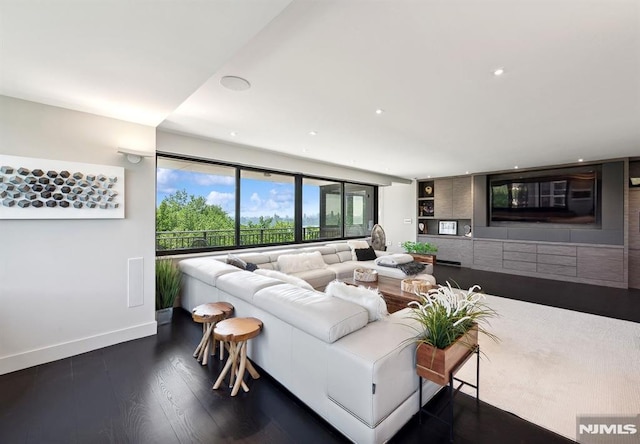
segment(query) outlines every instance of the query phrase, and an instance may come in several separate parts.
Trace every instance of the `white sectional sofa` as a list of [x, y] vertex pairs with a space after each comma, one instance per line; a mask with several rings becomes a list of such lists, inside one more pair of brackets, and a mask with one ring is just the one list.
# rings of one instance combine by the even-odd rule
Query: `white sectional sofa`
[[[260, 318], [264, 324], [263, 333], [249, 342], [249, 357], [296, 396], [352, 441], [359, 443], [382, 443], [390, 439], [418, 410], [418, 377], [415, 371], [415, 346], [408, 339], [415, 334], [405, 309], [371, 323], [367, 310], [360, 305], [244, 270], [225, 263], [218, 257], [200, 257], [180, 261], [179, 266], [183, 273], [182, 306], [188, 310], [203, 302], [226, 301], [235, 306], [235, 316]], [[345, 243], [311, 248], [320, 251], [328, 264], [326, 268], [301, 275], [315, 287], [322, 287], [337, 277], [351, 276], [354, 268], [364, 263], [351, 261], [351, 251]], [[275, 268], [278, 255], [310, 251], [310, 249], [242, 254], [238, 256], [263, 268]], [[426, 381], [422, 385], [424, 403], [440, 389], [439, 385]]]

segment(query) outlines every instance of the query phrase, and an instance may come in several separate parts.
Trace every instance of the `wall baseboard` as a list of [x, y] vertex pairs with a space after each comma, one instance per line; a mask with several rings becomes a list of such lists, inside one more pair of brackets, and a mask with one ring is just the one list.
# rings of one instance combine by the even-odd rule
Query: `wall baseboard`
[[0, 375], [42, 364], [66, 358], [98, 349], [105, 347], [132, 340], [157, 334], [157, 325], [156, 320], [148, 323], [142, 324], [119, 330], [112, 331], [71, 341], [7, 356], [0, 357]]

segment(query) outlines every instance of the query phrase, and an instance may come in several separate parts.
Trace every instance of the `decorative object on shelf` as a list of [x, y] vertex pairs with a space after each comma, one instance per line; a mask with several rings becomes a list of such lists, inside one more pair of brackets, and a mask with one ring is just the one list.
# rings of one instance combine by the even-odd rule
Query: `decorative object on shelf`
[[403, 247], [407, 253], [411, 254], [415, 253], [416, 254], [433, 254], [437, 253], [438, 249], [436, 245], [430, 243], [424, 242], [420, 242], [406, 241], [401, 244], [402, 249]]
[[427, 234], [427, 226], [425, 223], [421, 222], [419, 223], [418, 224], [418, 228], [419, 234]]
[[472, 236], [471, 231], [471, 226], [467, 224], [465, 224], [463, 228], [464, 230], [464, 236], [469, 237], [471, 237]]
[[443, 235], [457, 235], [457, 221], [439, 221], [439, 227], [438, 234]]
[[415, 293], [424, 293], [428, 291], [434, 287], [430, 282], [424, 279], [403, 279], [401, 282], [401, 290], [406, 292]]
[[480, 288], [477, 284], [466, 291], [455, 289], [447, 282], [446, 286], [440, 285], [435, 289], [420, 293], [421, 301], [410, 302], [411, 311], [410, 318], [418, 322], [418, 326], [414, 327], [417, 333], [411, 340], [416, 342], [418, 346], [416, 352], [416, 370], [419, 376], [443, 385], [448, 384], [450, 371], [454, 367], [478, 345], [478, 332], [482, 332], [491, 338], [497, 340], [494, 335], [485, 330], [484, 325], [488, 319], [497, 315], [495, 311], [487, 306], [484, 302], [484, 295], [478, 292]]
[[378, 278], [378, 274], [376, 270], [365, 268], [355, 268], [353, 276], [354, 280], [364, 282], [377, 282]]
[[419, 208], [419, 217], [433, 217], [434, 215], [434, 204], [433, 200], [427, 200], [421, 202]]
[[124, 169], [119, 167], [13, 156], [0, 155], [0, 219], [101, 219], [124, 218]]
[[418, 184], [418, 197], [421, 198], [433, 198], [435, 189], [433, 180], [430, 180], [426, 181], [419, 181]]
[[431, 197], [433, 196], [434, 188], [432, 183], [429, 183], [425, 185], [424, 190], [424, 196], [427, 197]]
[[182, 275], [178, 268], [174, 265], [171, 259], [157, 259], [155, 272], [156, 276], [156, 319], [159, 325], [165, 324], [171, 322], [174, 303], [179, 293], [181, 284], [181, 279]]

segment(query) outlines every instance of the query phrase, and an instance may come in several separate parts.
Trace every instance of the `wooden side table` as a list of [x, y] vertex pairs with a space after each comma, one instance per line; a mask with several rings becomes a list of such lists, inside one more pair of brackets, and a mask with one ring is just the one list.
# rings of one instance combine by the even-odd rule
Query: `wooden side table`
[[[192, 310], [192, 320], [202, 324], [203, 331], [203, 335], [201, 340], [193, 354], [201, 364], [206, 366], [209, 354], [215, 353], [215, 340], [213, 335], [213, 331], [216, 323], [231, 316], [234, 310], [233, 306], [226, 302], [216, 302], [203, 304], [196, 307]], [[224, 350], [222, 344], [220, 347], [220, 359], [223, 360]]]
[[243, 380], [245, 369], [249, 372], [253, 379], [259, 378], [259, 374], [247, 358], [247, 341], [259, 335], [263, 327], [263, 323], [259, 319], [253, 318], [232, 318], [221, 321], [214, 327], [214, 337], [218, 340], [223, 341], [228, 348], [229, 354], [227, 361], [219, 376], [213, 386], [213, 389], [218, 389], [225, 378], [226, 374], [230, 372], [230, 378], [229, 387], [232, 387], [231, 396], [236, 396], [241, 386], [246, 393], [250, 390]]

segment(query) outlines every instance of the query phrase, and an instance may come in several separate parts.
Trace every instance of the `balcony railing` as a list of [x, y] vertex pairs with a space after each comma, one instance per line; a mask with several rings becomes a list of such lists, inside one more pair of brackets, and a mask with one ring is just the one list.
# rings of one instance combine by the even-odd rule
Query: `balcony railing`
[[[156, 251], [176, 250], [213, 247], [227, 247], [271, 244], [290, 243], [295, 241], [294, 228], [240, 228], [240, 242], [236, 243], [235, 233], [233, 229], [183, 231], [168, 231], [156, 232]], [[303, 227], [303, 240], [307, 241], [314, 240], [336, 238], [341, 236], [340, 228], [324, 227]]]

